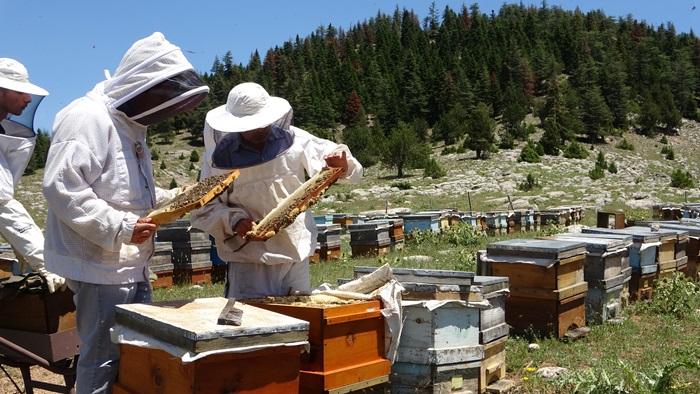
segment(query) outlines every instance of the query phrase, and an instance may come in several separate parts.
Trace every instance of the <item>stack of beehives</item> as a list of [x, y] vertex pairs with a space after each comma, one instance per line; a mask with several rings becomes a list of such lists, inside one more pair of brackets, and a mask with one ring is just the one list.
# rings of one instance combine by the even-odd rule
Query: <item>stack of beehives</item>
[[515, 332], [523, 333], [533, 330], [545, 336], [552, 335], [561, 338], [565, 335], [578, 335], [585, 332], [585, 299], [589, 285], [584, 279], [583, 265], [586, 255], [586, 246], [584, 242], [550, 239], [514, 239], [488, 244], [486, 252], [479, 257], [486, 262], [491, 275], [508, 277], [510, 284], [510, 295], [506, 300], [506, 320]]
[[161, 225], [157, 231], [157, 242], [170, 242], [172, 247], [173, 282], [177, 284], [198, 284], [211, 283], [211, 272], [212, 268], [211, 253], [211, 242], [208, 235], [202, 231], [191, 227], [189, 219], [185, 219]]

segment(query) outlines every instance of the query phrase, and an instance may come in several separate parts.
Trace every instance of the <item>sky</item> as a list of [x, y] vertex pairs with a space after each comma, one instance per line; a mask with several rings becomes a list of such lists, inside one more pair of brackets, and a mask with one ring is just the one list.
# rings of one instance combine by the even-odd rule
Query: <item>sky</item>
[[[347, 30], [358, 23], [370, 19], [380, 12], [391, 15], [396, 8], [413, 10], [421, 20], [426, 17], [431, 3], [442, 13], [446, 6], [456, 11], [477, 3], [482, 13], [496, 13], [504, 3], [521, 3], [517, 1], [490, 0], [486, 1], [414, 0], [397, 1], [341, 0], [259, 0], [255, 1], [221, 0], [199, 2], [174, 0], [122, 0], [113, 2], [100, 0], [42, 0], [16, 1], [0, 0], [3, 30], [0, 57], [11, 57], [23, 63], [28, 70], [31, 82], [48, 90], [49, 94], [40, 105], [35, 116], [35, 127], [50, 132], [55, 115], [62, 108], [83, 95], [104, 79], [104, 69], [113, 73], [126, 50], [136, 41], [156, 31], [162, 32], [169, 41], [180, 47], [198, 72], [209, 72], [217, 55], [220, 59], [230, 50], [235, 64], [246, 64], [256, 49], [263, 57], [268, 50], [295, 38], [308, 36], [320, 26], [330, 25]], [[579, 9], [584, 12], [601, 9], [612, 18], [632, 16], [656, 27], [671, 22], [678, 32], [700, 33], [700, 0], [546, 0], [548, 6], [557, 6], [567, 10]], [[541, 6], [543, 1], [522, 0], [522, 4]]]

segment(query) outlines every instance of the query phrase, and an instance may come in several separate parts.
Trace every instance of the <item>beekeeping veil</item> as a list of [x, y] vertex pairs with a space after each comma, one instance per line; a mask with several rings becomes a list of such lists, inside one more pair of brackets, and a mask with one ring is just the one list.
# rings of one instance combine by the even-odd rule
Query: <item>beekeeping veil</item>
[[4, 134], [0, 134], [0, 158], [2, 162], [2, 172], [0, 176], [0, 201], [5, 201], [13, 197], [13, 191], [24, 171], [30, 159], [34, 149], [36, 138], [33, 122], [36, 110], [44, 97], [48, 95], [47, 91], [29, 82], [27, 69], [16, 60], [8, 58], [0, 58], [0, 87], [31, 95], [31, 101], [20, 115], [8, 114], [7, 118], [0, 120]]
[[240, 134], [248, 131], [260, 129], [270, 126], [276, 126], [276, 132], [284, 133], [282, 142], [276, 145], [277, 151], [272, 153], [276, 157], [285, 152], [291, 145], [293, 141], [293, 134], [290, 128], [293, 113], [292, 108], [288, 101], [282, 98], [271, 96], [260, 84], [248, 82], [235, 86], [229, 93], [226, 104], [209, 111], [206, 117], [205, 134], [205, 144], [209, 154], [212, 155], [212, 167], [227, 169], [222, 163], [227, 160], [216, 159], [227, 156], [230, 145], [240, 139]]
[[156, 32], [150, 36], [134, 43], [122, 59], [114, 75], [105, 74], [108, 79], [104, 86], [104, 94], [112, 99], [111, 109], [121, 111], [130, 119], [144, 125], [156, 123], [185, 112], [193, 108], [203, 100], [209, 92], [209, 88], [203, 83], [180, 49], [166, 40], [162, 33]]

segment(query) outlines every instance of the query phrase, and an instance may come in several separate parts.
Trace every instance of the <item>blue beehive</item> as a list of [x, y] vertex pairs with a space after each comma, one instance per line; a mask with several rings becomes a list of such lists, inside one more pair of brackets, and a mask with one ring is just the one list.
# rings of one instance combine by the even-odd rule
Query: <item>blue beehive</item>
[[422, 212], [424, 213], [399, 214], [404, 220], [404, 232], [409, 233], [415, 229], [419, 231], [424, 231], [431, 230], [436, 232], [440, 231], [439, 225], [440, 213], [428, 213]]

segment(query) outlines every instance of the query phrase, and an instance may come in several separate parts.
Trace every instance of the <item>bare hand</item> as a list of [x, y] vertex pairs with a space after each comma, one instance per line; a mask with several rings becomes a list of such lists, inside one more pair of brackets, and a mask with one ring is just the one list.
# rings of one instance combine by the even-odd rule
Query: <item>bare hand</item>
[[345, 150], [340, 151], [335, 151], [323, 157], [325, 159], [327, 166], [337, 168], [341, 168], [344, 175], [348, 169], [348, 164]]
[[270, 237], [260, 237], [253, 235], [248, 234], [253, 228], [256, 224], [251, 218], [245, 218], [238, 221], [235, 226], [234, 230], [238, 236], [247, 240], [252, 241], [266, 241]]
[[152, 222], [152, 218], [143, 217], [138, 219], [133, 232], [131, 240], [131, 244], [140, 244], [144, 242], [154, 235], [158, 227], [158, 225]]

